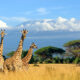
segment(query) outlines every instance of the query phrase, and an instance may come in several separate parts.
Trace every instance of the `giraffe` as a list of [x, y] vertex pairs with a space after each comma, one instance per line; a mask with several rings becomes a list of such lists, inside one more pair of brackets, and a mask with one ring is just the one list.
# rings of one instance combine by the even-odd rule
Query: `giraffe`
[[21, 39], [19, 43], [19, 45], [16, 51], [15, 51], [13, 56], [5, 60], [4, 63], [3, 68], [4, 66], [4, 72], [6, 70], [10, 71], [8, 70], [16, 71], [20, 70], [22, 67], [22, 62], [21, 57], [23, 45], [23, 42], [26, 37], [26, 35], [28, 32], [29, 31], [22, 29], [24, 30], [20, 32], [22, 33]]
[[29, 62], [32, 56], [33, 49], [38, 47], [34, 44], [36, 43], [32, 43], [29, 49], [27, 54], [22, 60], [23, 65], [23, 69], [27, 69], [28, 67]]
[[0, 71], [3, 71], [3, 65], [4, 61], [3, 54], [3, 43], [4, 35], [6, 35], [5, 30], [1, 30], [1, 34], [0, 32], [1, 37], [0, 50]]

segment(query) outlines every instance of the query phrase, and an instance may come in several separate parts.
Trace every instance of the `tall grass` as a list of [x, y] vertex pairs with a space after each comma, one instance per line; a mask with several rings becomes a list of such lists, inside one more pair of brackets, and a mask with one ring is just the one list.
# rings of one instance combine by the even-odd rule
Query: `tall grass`
[[80, 67], [76, 67], [75, 65], [69, 64], [41, 64], [38, 66], [30, 65], [30, 67], [28, 71], [13, 72], [8, 72], [7, 74], [1, 73], [0, 74], [0, 80], [80, 80]]

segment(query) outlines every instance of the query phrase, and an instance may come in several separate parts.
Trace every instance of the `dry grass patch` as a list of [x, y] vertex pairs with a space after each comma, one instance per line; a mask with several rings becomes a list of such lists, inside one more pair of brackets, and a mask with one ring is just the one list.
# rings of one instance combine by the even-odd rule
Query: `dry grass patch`
[[6, 74], [2, 73], [0, 73], [0, 80], [80, 80], [80, 67], [76, 67], [75, 65], [69, 64], [39, 64], [39, 66], [35, 66], [32, 64], [31, 63], [29, 70], [27, 71], [14, 72], [10, 72]]

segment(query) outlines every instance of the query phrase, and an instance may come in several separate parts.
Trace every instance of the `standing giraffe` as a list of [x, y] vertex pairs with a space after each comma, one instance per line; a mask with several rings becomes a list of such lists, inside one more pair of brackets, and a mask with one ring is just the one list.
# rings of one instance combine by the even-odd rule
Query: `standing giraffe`
[[20, 31], [22, 32], [21, 41], [20, 39], [19, 45], [16, 51], [15, 51], [13, 56], [5, 60], [4, 64], [3, 67], [4, 65], [4, 70], [15, 70], [16, 71], [22, 68], [22, 62], [21, 57], [23, 46], [23, 42], [26, 37], [26, 34], [29, 32], [26, 30]]
[[28, 67], [29, 62], [32, 56], [33, 49], [38, 47], [34, 44], [36, 43], [32, 43], [29, 49], [27, 54], [22, 60], [23, 65], [23, 69], [27, 69]]
[[5, 30], [1, 30], [1, 34], [0, 32], [1, 37], [0, 50], [0, 71], [3, 71], [3, 65], [4, 61], [3, 54], [3, 43], [4, 35], [6, 35]]

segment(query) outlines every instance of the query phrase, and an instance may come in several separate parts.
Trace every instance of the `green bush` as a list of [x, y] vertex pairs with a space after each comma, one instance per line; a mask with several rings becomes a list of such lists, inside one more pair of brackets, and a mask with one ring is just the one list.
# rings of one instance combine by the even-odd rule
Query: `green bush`
[[80, 58], [78, 57], [76, 57], [74, 61], [72, 62], [76, 64], [80, 63]]
[[49, 59], [45, 59], [47, 60], [44, 60], [44, 63], [48, 64], [49, 63], [53, 63], [53, 60]]

